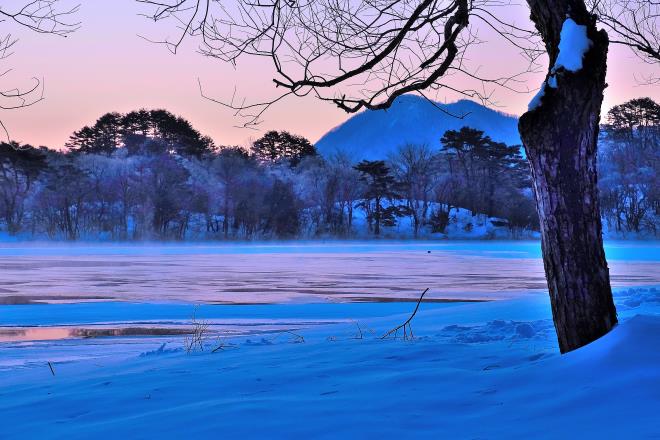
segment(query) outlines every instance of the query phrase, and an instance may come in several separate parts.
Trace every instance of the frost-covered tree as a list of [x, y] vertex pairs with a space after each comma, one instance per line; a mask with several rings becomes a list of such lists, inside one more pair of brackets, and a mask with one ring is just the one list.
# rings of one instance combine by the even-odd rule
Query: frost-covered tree
[[308, 156], [295, 168], [295, 172], [292, 176], [294, 183], [294, 189], [306, 211], [310, 226], [314, 228], [314, 233], [319, 235], [329, 232], [337, 233], [340, 223], [338, 209], [338, 196], [339, 176], [329, 164], [319, 156]]
[[412, 220], [414, 238], [418, 236], [419, 230], [426, 219], [429, 207], [435, 187], [437, 172], [437, 162], [432, 151], [427, 145], [407, 144], [398, 148], [396, 152], [389, 160], [401, 194], [406, 201], [406, 208]]
[[64, 156], [54, 155], [49, 158], [50, 165], [44, 177], [44, 186], [37, 196], [38, 213], [50, 237], [60, 237], [70, 240], [75, 240], [80, 237], [87, 213], [86, 206], [94, 189], [89, 184], [88, 176], [85, 170], [81, 168], [71, 156]]
[[265, 204], [264, 221], [263, 227], [265, 232], [273, 233], [276, 237], [285, 238], [290, 238], [295, 237], [298, 232], [300, 225], [300, 216], [297, 198], [290, 184], [281, 180], [276, 179], [264, 200]]
[[660, 213], [660, 123], [660, 106], [649, 98], [638, 98], [613, 107], [608, 113], [601, 144], [599, 167], [601, 175], [599, 185], [601, 193], [603, 214], [611, 228], [617, 231], [628, 231], [638, 233], [657, 233], [657, 226]]
[[46, 169], [45, 154], [40, 150], [28, 145], [20, 145], [16, 143], [0, 143], [0, 218], [3, 219], [9, 233], [14, 235], [22, 229], [25, 212], [25, 205], [28, 198], [33, 192], [38, 177]]
[[230, 220], [235, 214], [237, 199], [238, 184], [240, 185], [242, 175], [254, 168], [256, 164], [252, 156], [246, 151], [238, 147], [227, 147], [221, 148], [213, 163], [213, 170], [222, 185], [221, 209], [222, 221], [222, 231], [225, 238], [229, 237], [230, 227]]
[[153, 209], [152, 220], [153, 231], [161, 238], [173, 237], [181, 240], [185, 235], [185, 230], [187, 226], [187, 219], [188, 204], [191, 200], [191, 190], [188, 184], [189, 172], [180, 162], [177, 158], [170, 155], [163, 154], [151, 158], [149, 164], [149, 184], [148, 188]]
[[363, 190], [359, 172], [352, 166], [352, 163], [348, 157], [340, 152], [332, 156], [329, 160], [332, 168], [338, 177], [338, 203], [342, 220], [344, 216], [344, 209], [346, 212], [346, 227], [344, 228], [345, 234], [351, 234], [353, 223], [353, 211], [355, 203], [358, 199]]

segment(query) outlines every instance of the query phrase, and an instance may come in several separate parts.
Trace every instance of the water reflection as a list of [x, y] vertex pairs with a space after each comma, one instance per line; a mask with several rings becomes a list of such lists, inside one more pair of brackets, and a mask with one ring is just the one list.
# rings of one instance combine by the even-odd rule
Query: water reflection
[[115, 328], [99, 327], [88, 328], [70, 327], [25, 327], [21, 328], [11, 327], [0, 328], [0, 342], [33, 341], [41, 341], [71, 339], [106, 337], [135, 336], [169, 336], [189, 334], [191, 331], [187, 328], [132, 327]]
[[[117, 337], [156, 337], [181, 336], [193, 333], [193, 328], [189, 322], [167, 326], [156, 326], [144, 327], [127, 325], [113, 326], [106, 325], [64, 326], [0, 327], [0, 343], [8, 342], [49, 341], [60, 340]], [[309, 328], [316, 325], [340, 322], [342, 320], [321, 320], [317, 321], [297, 320], [265, 321], [243, 320], [239, 319], [232, 322], [204, 321], [207, 325], [206, 337], [231, 337], [257, 334], [276, 333], [293, 329]]]

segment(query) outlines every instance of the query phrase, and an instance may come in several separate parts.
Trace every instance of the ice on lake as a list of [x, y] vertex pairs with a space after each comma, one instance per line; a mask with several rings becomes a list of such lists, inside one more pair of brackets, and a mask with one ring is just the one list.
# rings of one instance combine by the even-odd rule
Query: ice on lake
[[[537, 242], [337, 243], [224, 245], [5, 245], [0, 248], [0, 370], [0, 438], [108, 438], [113, 437], [228, 438], [355, 438], [562, 438], [566, 437], [645, 438], [656, 434], [660, 384], [658, 342], [660, 335], [660, 258], [657, 243], [607, 243], [607, 250], [620, 325], [600, 340], [566, 356], [559, 356]], [[408, 317], [422, 288], [432, 289], [413, 322], [415, 340], [381, 339], [382, 335]], [[188, 354], [183, 333], [192, 329], [192, 315], [209, 326], [202, 351]]]
[[[147, 245], [81, 244], [5, 244], [0, 247], [0, 343], [13, 343], [25, 362], [30, 363], [22, 344], [32, 341], [68, 340], [75, 344], [84, 339], [111, 338], [125, 345], [142, 344], [145, 338], [171, 341], [190, 331], [193, 314], [207, 324], [211, 335], [261, 335], [355, 320], [377, 318], [407, 313], [422, 290], [430, 288], [424, 304], [424, 311], [448, 307], [465, 302], [501, 300], [539, 296], [547, 297], [539, 242], [476, 242], [356, 242], [193, 245], [187, 244]], [[660, 257], [656, 243], [619, 242], [606, 245], [614, 288], [656, 286], [660, 284]], [[15, 361], [7, 346], [0, 367]], [[41, 361], [47, 351], [34, 350]]]
[[[181, 245], [72, 245], [6, 244], [0, 247], [0, 304], [27, 304], [35, 302], [119, 301], [248, 304], [301, 302], [401, 301], [415, 299], [423, 289], [430, 288], [429, 300], [481, 300], [504, 299], [546, 290], [539, 242], [502, 242], [475, 242], [345, 243]], [[613, 242], [606, 245], [613, 287], [660, 284], [660, 252], [656, 242]]]

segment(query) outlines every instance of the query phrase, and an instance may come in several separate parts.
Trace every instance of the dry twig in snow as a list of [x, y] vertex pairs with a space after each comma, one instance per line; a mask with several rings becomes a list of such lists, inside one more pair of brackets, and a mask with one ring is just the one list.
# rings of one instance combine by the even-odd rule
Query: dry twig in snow
[[409, 318], [402, 324], [392, 329], [382, 336], [381, 339], [385, 339], [392, 336], [396, 339], [399, 330], [403, 330], [403, 340], [412, 339], [414, 337], [411, 325], [411, 322], [418, 310], [421, 302], [425, 294], [428, 292], [429, 288], [426, 288], [423, 292], [418, 300], [415, 308], [413, 312]]

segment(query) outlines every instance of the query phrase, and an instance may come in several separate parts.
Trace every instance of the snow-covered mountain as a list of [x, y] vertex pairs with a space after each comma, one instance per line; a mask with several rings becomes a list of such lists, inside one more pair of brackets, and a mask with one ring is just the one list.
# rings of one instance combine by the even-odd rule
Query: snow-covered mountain
[[[364, 111], [352, 117], [342, 124], [325, 134], [315, 145], [322, 155], [327, 156], [338, 151], [344, 151], [355, 160], [370, 159], [368, 160], [384, 159], [400, 145], [407, 143], [424, 143], [434, 149], [439, 149], [441, 136], [448, 130], [457, 130], [464, 126], [469, 126], [483, 131], [494, 140], [512, 145], [521, 143], [517, 128], [518, 117], [505, 114], [468, 100], [462, 100], [448, 104], [434, 104], [423, 98], [415, 95], [405, 95], [398, 98], [388, 110]], [[438, 108], [445, 109], [447, 114]], [[464, 118], [455, 117], [464, 115]]]

